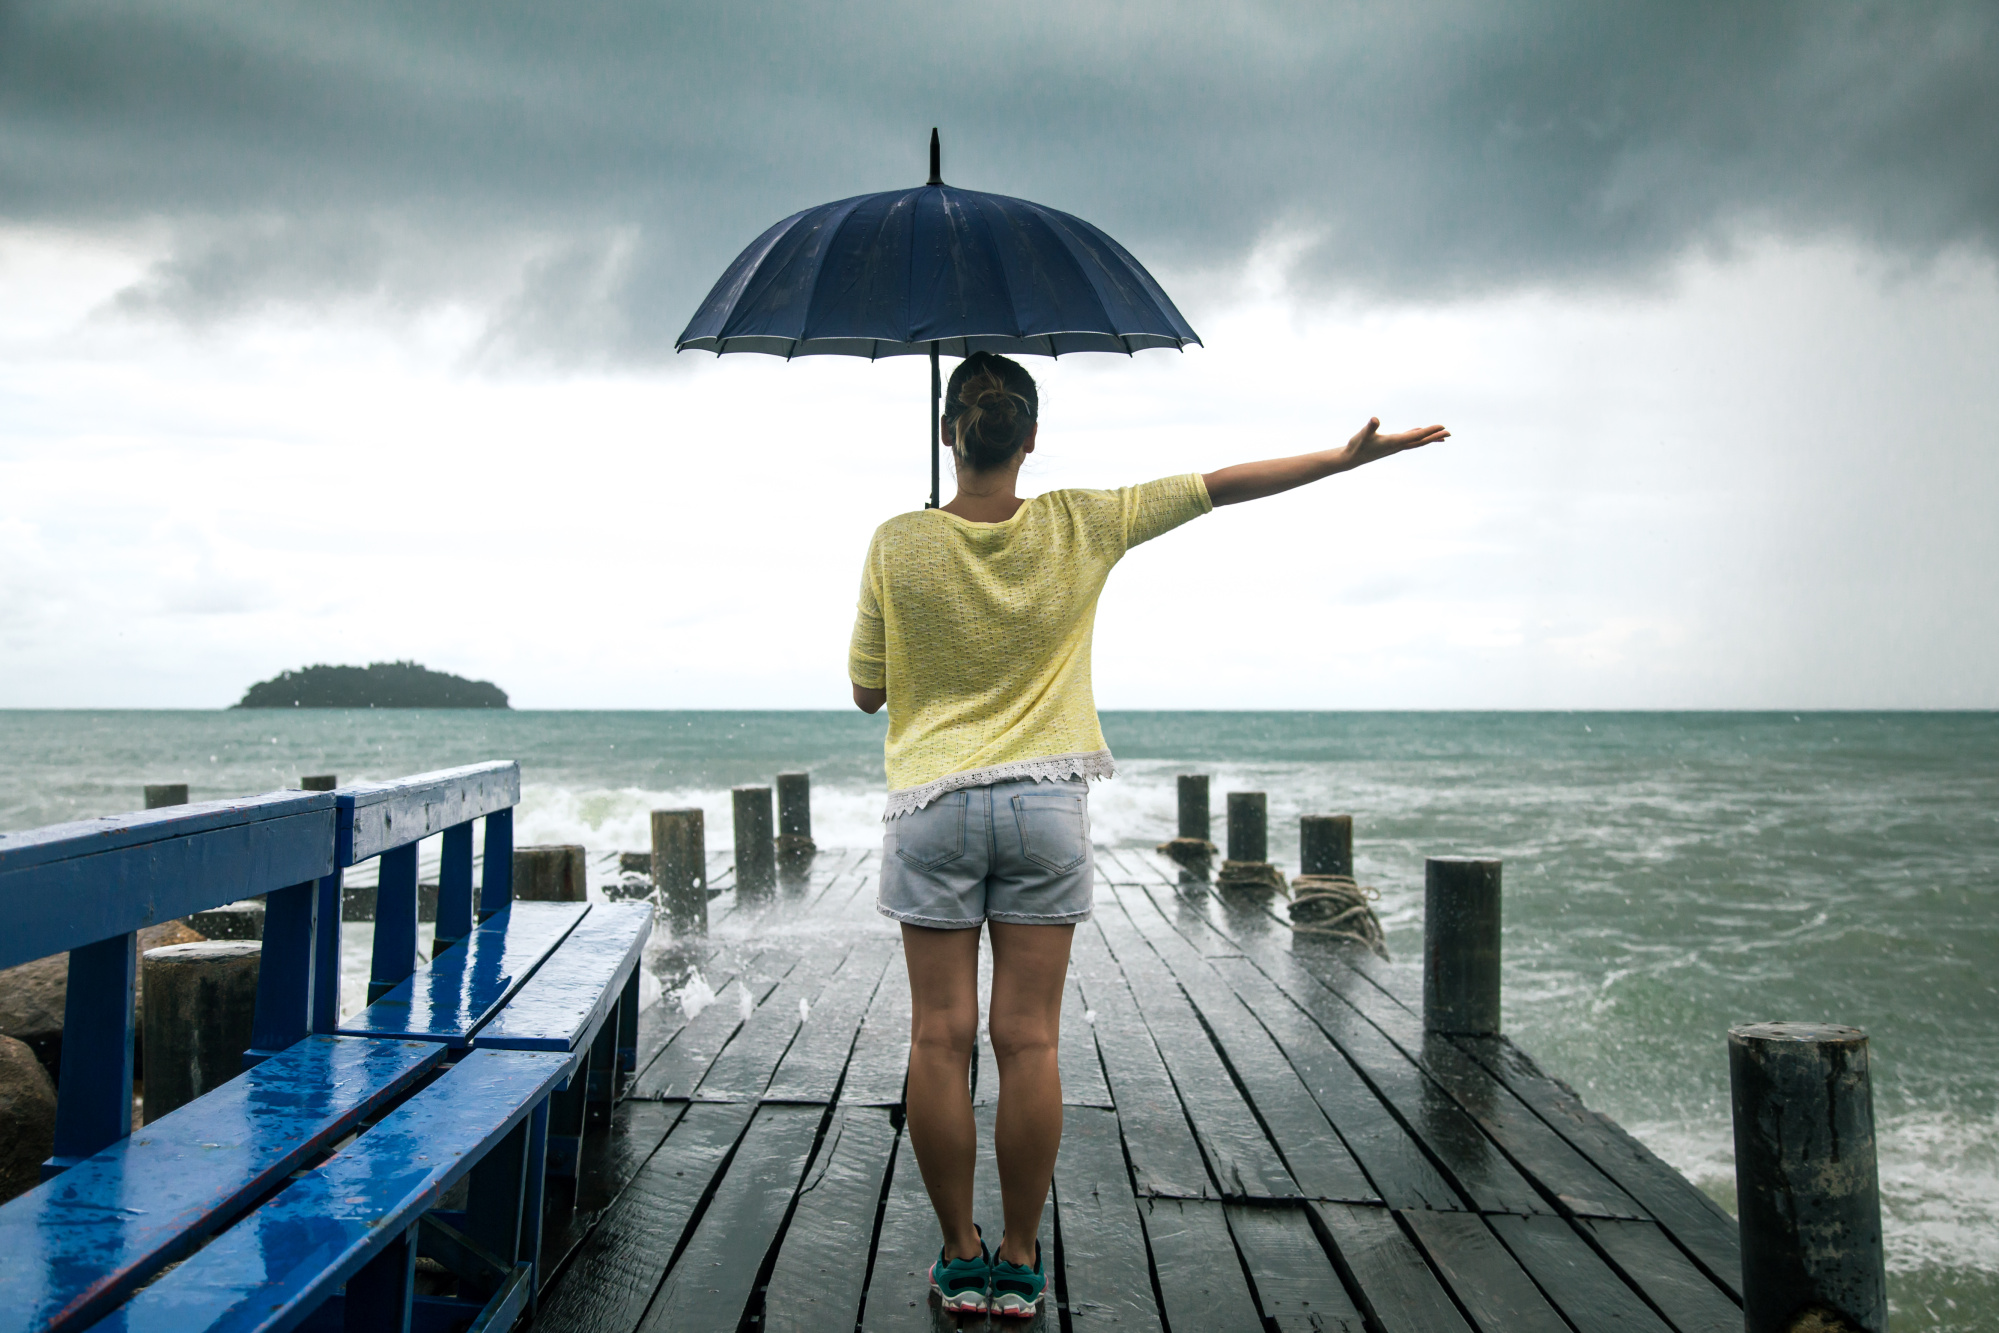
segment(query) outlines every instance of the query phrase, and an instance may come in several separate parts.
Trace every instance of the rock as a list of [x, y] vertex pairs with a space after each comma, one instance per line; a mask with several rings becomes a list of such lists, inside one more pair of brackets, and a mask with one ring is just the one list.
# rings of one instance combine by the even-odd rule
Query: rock
[[[52, 1079], [59, 1079], [62, 1030], [65, 1010], [68, 955], [62, 952], [0, 972], [0, 1035], [26, 1043]], [[206, 937], [177, 919], [139, 931], [138, 949], [140, 953], [152, 948], [199, 941]], [[135, 1013], [143, 1012], [142, 996], [135, 998]]]
[[30, 1048], [19, 1040], [0, 1036], [0, 1204], [10, 1200], [38, 1184], [40, 1165], [52, 1152], [56, 1112], [56, 1095], [53, 1083]]
[[618, 867], [621, 873], [627, 875], [642, 875], [650, 879], [652, 871], [652, 853], [648, 851], [626, 851], [618, 853]]

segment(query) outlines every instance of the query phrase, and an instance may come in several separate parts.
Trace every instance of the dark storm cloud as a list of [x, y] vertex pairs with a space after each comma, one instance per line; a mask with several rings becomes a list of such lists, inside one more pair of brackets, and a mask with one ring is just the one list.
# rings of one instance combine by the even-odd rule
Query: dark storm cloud
[[1399, 298], [1524, 284], [1640, 279], [1689, 247], [1752, 233], [1844, 236], [1916, 258], [1957, 243], [1992, 251], [1999, 231], [1999, 25], [1992, 4], [1325, 5], [1321, 4], [731, 5], [10, 3], [0, 0], [0, 215], [87, 231], [165, 224], [172, 251], [120, 304], [200, 321], [271, 303], [475, 301], [492, 314], [492, 343], [578, 357], [657, 355], [734, 252], [777, 217], [823, 199], [920, 182], [928, 127], [943, 126], [951, 182], [1028, 197], [1090, 217], [1155, 266], [1226, 266], [1276, 228], [1321, 237], [1301, 262], [1300, 279]]

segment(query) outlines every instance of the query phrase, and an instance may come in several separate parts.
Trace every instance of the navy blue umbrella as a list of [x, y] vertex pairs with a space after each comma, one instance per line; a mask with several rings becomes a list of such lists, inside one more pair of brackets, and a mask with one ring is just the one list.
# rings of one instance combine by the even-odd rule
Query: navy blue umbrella
[[932, 130], [929, 182], [921, 188], [858, 196], [798, 212], [769, 228], [731, 263], [676, 342], [676, 349], [759, 352], [787, 357], [827, 354], [875, 358], [928, 353], [932, 362], [931, 507], [940, 503], [936, 421], [941, 391], [940, 353], [966, 357], [975, 351], [1052, 356], [1081, 351], [1133, 352], [1201, 342], [1156, 281], [1120, 244], [1094, 226], [1074, 216], [1024, 200], [945, 186], [941, 180], [938, 136]]

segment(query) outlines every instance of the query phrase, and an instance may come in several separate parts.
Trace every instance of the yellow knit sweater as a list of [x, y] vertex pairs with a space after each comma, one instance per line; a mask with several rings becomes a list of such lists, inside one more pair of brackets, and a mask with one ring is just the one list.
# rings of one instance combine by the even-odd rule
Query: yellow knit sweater
[[885, 750], [890, 817], [921, 807], [947, 791], [1016, 778], [1107, 777], [1115, 770], [1095, 711], [1089, 666], [1096, 601], [1111, 569], [1129, 548], [1157, 536], [1213, 508], [1200, 474], [1186, 474], [1113, 491], [1064, 489], [1034, 497], [1003, 523], [975, 523], [937, 509], [900, 514], [877, 528], [867, 556], [850, 652], [850, 678], [862, 687], [887, 689], [889, 721]]

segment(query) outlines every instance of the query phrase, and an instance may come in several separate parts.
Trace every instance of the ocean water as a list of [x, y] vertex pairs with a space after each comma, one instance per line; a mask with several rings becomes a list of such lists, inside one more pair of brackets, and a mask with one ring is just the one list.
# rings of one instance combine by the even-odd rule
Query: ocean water
[[[1352, 812], [1360, 879], [1378, 886], [1392, 953], [1420, 953], [1423, 857], [1447, 853], [1500, 855], [1505, 861], [1505, 1023], [1515, 1039], [1731, 1209], [1734, 1203], [1724, 1034], [1730, 1023], [1767, 1018], [1827, 1019], [1864, 1027], [1871, 1037], [1896, 1328], [1999, 1329], [1999, 714], [1609, 714], [1107, 713], [1104, 723], [1122, 773], [1096, 789], [1092, 812], [1099, 842], [1145, 847], [1173, 834], [1175, 773], [1211, 772], [1217, 812], [1227, 789], [1269, 792], [1274, 857], [1294, 861], [1299, 813]], [[142, 782], [188, 781], [195, 800], [272, 789], [319, 771], [358, 781], [503, 756], [523, 762], [522, 842], [581, 842], [598, 852], [646, 847], [648, 811], [667, 804], [705, 807], [712, 846], [727, 845], [730, 786], [798, 767], [813, 772], [815, 834], [823, 846], [871, 843], [879, 836], [881, 719], [830, 713], [358, 712], [0, 712], [0, 828], [11, 830], [134, 808]]]

